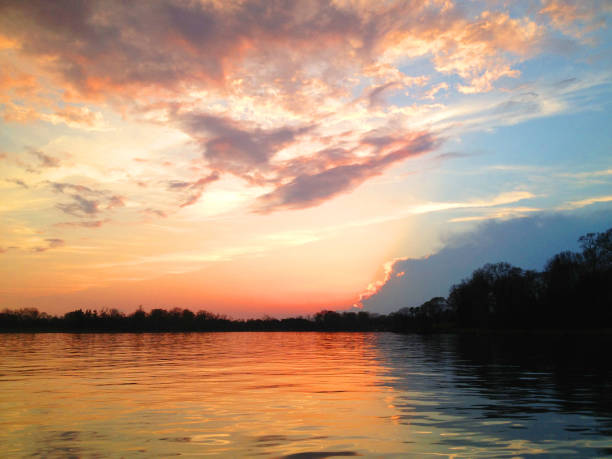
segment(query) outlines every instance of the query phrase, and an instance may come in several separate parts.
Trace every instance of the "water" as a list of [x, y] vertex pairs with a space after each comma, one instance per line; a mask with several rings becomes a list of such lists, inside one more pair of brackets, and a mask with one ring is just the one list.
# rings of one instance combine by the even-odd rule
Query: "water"
[[597, 341], [585, 350], [583, 339], [509, 337], [502, 339], [449, 336], [404, 336], [386, 333], [190, 333], [178, 334], [0, 334], [0, 451], [2, 456], [93, 457], [195, 455], [285, 457], [383, 456], [390, 457], [422, 457], [430, 454], [443, 457], [596, 456], [612, 455], [612, 370], [606, 356], [610, 348]]

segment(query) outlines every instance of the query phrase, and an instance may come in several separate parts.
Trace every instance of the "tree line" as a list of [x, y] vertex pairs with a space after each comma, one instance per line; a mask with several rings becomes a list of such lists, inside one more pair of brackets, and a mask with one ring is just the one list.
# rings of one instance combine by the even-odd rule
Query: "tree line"
[[417, 307], [406, 307], [387, 315], [358, 311], [341, 312], [325, 310], [310, 316], [279, 319], [270, 317], [258, 319], [232, 319], [226, 316], [205, 311], [192, 312], [188, 309], [174, 308], [169, 310], [157, 308], [147, 312], [141, 308], [128, 315], [116, 309], [90, 310], [77, 309], [60, 316], [50, 315], [33, 308], [0, 311], [0, 331], [55, 331], [138, 332], [181, 331], [384, 331], [407, 332], [445, 332], [465, 330], [594, 329], [612, 328], [612, 227], [603, 233], [589, 233], [579, 238], [581, 252], [564, 251], [553, 256], [541, 272], [521, 269], [504, 262], [486, 265], [475, 270], [470, 277], [452, 286], [448, 298], [436, 297]]

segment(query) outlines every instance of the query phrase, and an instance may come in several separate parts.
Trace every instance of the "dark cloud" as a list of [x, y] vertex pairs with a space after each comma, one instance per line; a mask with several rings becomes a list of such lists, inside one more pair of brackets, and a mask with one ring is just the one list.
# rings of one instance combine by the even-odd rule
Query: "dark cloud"
[[258, 198], [257, 212], [265, 213], [281, 209], [296, 209], [314, 206], [340, 193], [349, 191], [370, 177], [379, 174], [380, 170], [365, 165], [355, 165], [339, 166], [311, 175], [307, 174], [299, 175], [288, 183], [280, 185], [273, 191]]
[[294, 128], [294, 127], [285, 126], [274, 129], [265, 129], [247, 126], [230, 119], [204, 114], [190, 114], [179, 117], [181, 124], [186, 131], [196, 139], [203, 149], [203, 154], [210, 167], [221, 172], [228, 172], [238, 175], [250, 173], [255, 170], [266, 171], [269, 167], [269, 161], [277, 152], [291, 144], [301, 135], [309, 131], [312, 126]]
[[[323, 170], [313, 173], [301, 173], [288, 182], [279, 184], [275, 190], [258, 198], [256, 212], [265, 213], [281, 209], [296, 209], [314, 206], [341, 193], [348, 192], [368, 179], [380, 174], [389, 166], [404, 159], [431, 151], [437, 146], [438, 142], [431, 134], [410, 134], [403, 137], [395, 136], [365, 137], [360, 143], [376, 147], [373, 155], [365, 158], [355, 155], [349, 155], [346, 150], [328, 150], [323, 157], [316, 157], [312, 160], [315, 168], [328, 167]], [[341, 161], [342, 165], [336, 165], [333, 160]], [[302, 168], [308, 169], [307, 161]]]
[[447, 295], [451, 286], [470, 275], [473, 270], [487, 263], [505, 261], [522, 268], [541, 270], [548, 259], [556, 253], [566, 250], [578, 250], [577, 237], [590, 232], [604, 231], [609, 228], [612, 220], [612, 205], [602, 205], [599, 211], [577, 211], [571, 214], [542, 215], [505, 221], [493, 221], [481, 224], [473, 231], [449, 237], [440, 251], [425, 258], [414, 258], [396, 261], [386, 281], [377, 292], [361, 300], [365, 309], [386, 314], [407, 306], [418, 306], [433, 297]]
[[66, 183], [58, 182], [49, 182], [54, 191], [61, 193], [68, 191], [79, 193], [97, 194], [101, 194], [101, 192], [96, 191], [88, 187], [82, 185]]
[[76, 216], [92, 216], [96, 214], [100, 211], [100, 202], [96, 200], [87, 199], [79, 195], [70, 195], [74, 202], [68, 203], [60, 203], [55, 206], [59, 209], [66, 214]]
[[76, 184], [61, 182], [49, 182], [52, 189], [56, 192], [65, 195], [72, 200], [68, 203], [59, 203], [55, 206], [66, 214], [78, 217], [92, 217], [104, 210], [108, 211], [118, 207], [125, 207], [124, 197], [113, 194], [106, 190], [97, 190], [87, 186]]
[[178, 181], [174, 180], [169, 182], [168, 183], [168, 189], [173, 191], [178, 190], [182, 190], [188, 188], [192, 185], [192, 182], [182, 181]]

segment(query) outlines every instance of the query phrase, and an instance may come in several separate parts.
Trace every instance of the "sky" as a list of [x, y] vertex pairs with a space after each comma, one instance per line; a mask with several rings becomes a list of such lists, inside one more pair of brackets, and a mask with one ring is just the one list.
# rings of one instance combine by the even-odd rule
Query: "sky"
[[74, 309], [185, 307], [241, 317], [311, 314], [322, 309], [362, 308], [375, 312], [388, 312], [448, 293], [449, 287], [485, 262], [505, 261], [540, 270], [548, 257], [563, 249], [575, 249], [579, 235], [612, 227], [612, 0], [454, 1], [313, 1], [161, 1], [157, 2], [0, 0], [0, 308], [35, 307], [55, 315]]

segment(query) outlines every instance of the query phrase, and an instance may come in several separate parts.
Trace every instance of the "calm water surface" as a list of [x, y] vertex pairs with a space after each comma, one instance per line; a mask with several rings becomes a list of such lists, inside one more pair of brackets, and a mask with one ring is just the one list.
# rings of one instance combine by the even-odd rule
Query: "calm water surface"
[[392, 457], [421, 457], [427, 455], [448, 457], [585, 456], [603, 457], [612, 455], [612, 369], [607, 362], [610, 347], [596, 344], [583, 351], [575, 338], [481, 338], [454, 336], [405, 336], [383, 333], [190, 333], [178, 334], [0, 334], [0, 450], [3, 457], [39, 456], [112, 457], [189, 455], [287, 457], [383, 456]]

